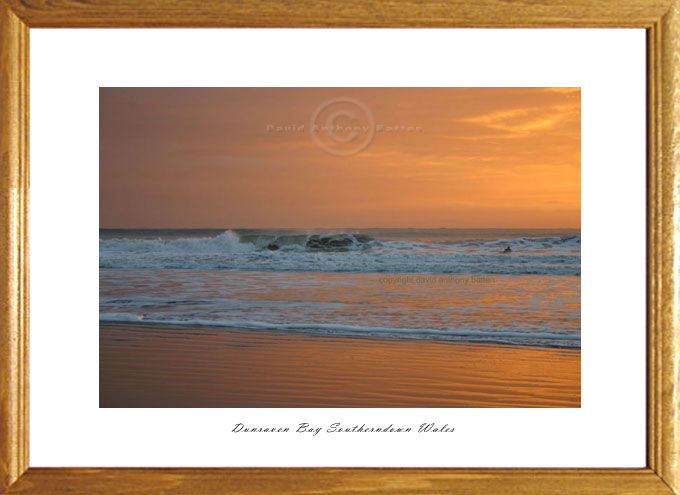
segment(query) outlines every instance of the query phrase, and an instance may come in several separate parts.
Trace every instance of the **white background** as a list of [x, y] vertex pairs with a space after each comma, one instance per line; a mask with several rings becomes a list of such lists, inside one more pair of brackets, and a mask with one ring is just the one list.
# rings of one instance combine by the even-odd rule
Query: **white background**
[[[31, 35], [31, 466], [415, 466], [514, 467], [644, 467], [645, 459], [645, 37], [644, 30], [541, 29], [475, 30], [32, 30]], [[576, 409], [98, 409], [98, 88], [102, 86], [581, 86], [582, 95], [582, 408]], [[231, 434], [234, 423], [293, 426], [303, 421], [322, 427], [334, 422], [417, 425], [425, 421], [448, 423], [457, 429], [454, 434], [371, 434], [303, 435]]]

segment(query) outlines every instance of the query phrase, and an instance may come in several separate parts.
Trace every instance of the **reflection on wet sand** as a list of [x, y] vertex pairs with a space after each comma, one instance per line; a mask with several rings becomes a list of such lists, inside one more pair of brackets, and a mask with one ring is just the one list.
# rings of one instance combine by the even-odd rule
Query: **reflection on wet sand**
[[100, 323], [100, 407], [580, 407], [580, 350], [476, 344], [368, 337], [345, 337], [282, 332], [197, 327], [193, 328], [143, 324]]

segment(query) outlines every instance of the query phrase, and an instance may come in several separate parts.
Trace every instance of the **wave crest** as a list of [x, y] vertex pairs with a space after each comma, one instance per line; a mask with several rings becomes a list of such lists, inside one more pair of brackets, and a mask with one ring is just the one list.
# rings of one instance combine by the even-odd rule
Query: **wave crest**
[[100, 239], [99, 268], [228, 270], [354, 272], [473, 274], [533, 274], [580, 275], [580, 235], [569, 236], [481, 240], [430, 240], [379, 239], [363, 233], [342, 232], [330, 233], [315, 233], [239, 231], [228, 230], [210, 237], [147, 238], [126, 238]]
[[100, 240], [100, 252], [122, 252], [141, 253], [146, 252], [169, 253], [201, 253], [205, 254], [226, 253], [240, 253], [259, 250], [298, 250], [338, 252], [365, 249], [378, 242], [373, 237], [363, 234], [342, 233], [330, 234], [252, 235], [241, 235], [231, 230], [226, 231], [214, 237], [183, 238], [173, 239], [131, 239], [127, 238]]

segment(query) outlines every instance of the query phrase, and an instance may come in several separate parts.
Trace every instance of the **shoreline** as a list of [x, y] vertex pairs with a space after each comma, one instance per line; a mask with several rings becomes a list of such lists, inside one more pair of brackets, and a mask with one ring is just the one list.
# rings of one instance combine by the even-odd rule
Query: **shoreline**
[[[564, 341], [579, 341], [579, 346], [572, 345], [521, 342], [514, 342], [506, 340], [495, 340], [489, 336], [489, 332], [479, 332], [480, 336], [475, 338], [473, 333], [448, 333], [443, 331], [424, 329], [414, 329], [404, 332], [399, 329], [376, 327], [363, 327], [359, 333], [349, 333], [353, 330], [357, 331], [357, 327], [342, 325], [332, 328], [332, 332], [324, 331], [322, 323], [315, 332], [312, 325], [298, 328], [276, 328], [272, 326], [241, 327], [228, 324], [222, 324], [218, 321], [207, 323], [166, 321], [146, 319], [147, 320], [99, 320], [99, 324], [125, 327], [139, 325], [146, 327], [163, 327], [180, 329], [203, 329], [207, 331], [267, 332], [277, 334], [287, 333], [322, 337], [395, 341], [421, 342], [501, 346], [509, 347], [559, 349], [580, 351], [580, 339], [568, 337]], [[518, 332], [508, 332], [512, 337], [516, 336]], [[495, 337], [503, 336], [503, 332], [498, 332]], [[536, 334], [536, 338], [541, 338], [545, 335]], [[453, 336], [462, 337], [458, 339], [450, 338]], [[526, 338], [533, 334], [526, 334]]]
[[418, 339], [364, 336], [345, 336], [269, 330], [248, 330], [225, 327], [181, 326], [157, 324], [100, 322], [100, 407], [505, 407], [580, 407], [580, 349], [575, 349]]

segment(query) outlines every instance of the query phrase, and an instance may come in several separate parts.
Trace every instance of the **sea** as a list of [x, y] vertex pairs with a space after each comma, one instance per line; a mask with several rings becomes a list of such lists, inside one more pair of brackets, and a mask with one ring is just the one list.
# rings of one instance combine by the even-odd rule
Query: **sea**
[[191, 328], [199, 326], [217, 332], [230, 328], [255, 332], [270, 331], [363, 338], [402, 339], [575, 349], [580, 349], [581, 238], [579, 229], [389, 229], [252, 229], [99, 229], [100, 322], [135, 322]]

